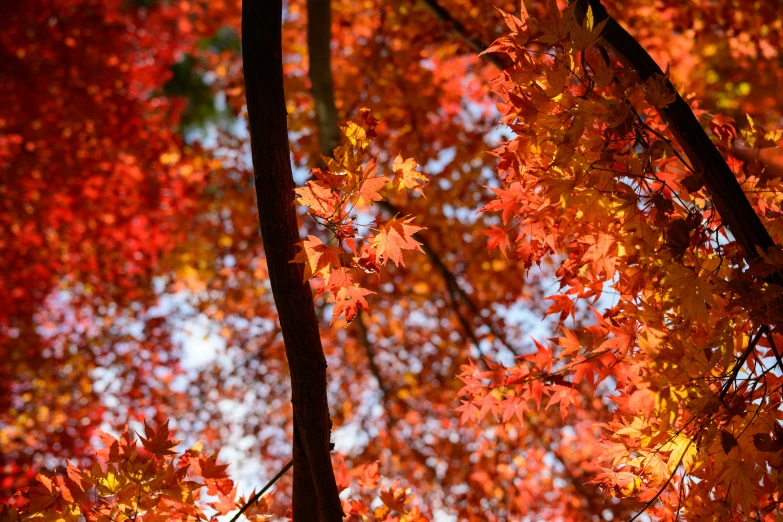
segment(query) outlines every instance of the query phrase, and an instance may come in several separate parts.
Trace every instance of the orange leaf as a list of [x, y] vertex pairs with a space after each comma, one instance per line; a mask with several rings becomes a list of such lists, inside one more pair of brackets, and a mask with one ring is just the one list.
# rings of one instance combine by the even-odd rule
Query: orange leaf
[[411, 501], [411, 500], [406, 489], [399, 488], [399, 481], [395, 481], [388, 490], [382, 487], [379, 495], [383, 503], [393, 511], [401, 512], [405, 512], [405, 505]]
[[422, 251], [419, 243], [412, 238], [412, 235], [425, 228], [409, 224], [413, 220], [413, 216], [400, 220], [395, 217], [390, 220], [382, 227], [380, 232], [373, 238], [372, 244], [376, 249], [376, 256], [382, 260], [380, 264], [384, 265], [390, 260], [394, 262], [398, 267], [400, 265], [405, 266], [402, 258], [402, 250], [417, 250]]
[[375, 292], [362, 288], [358, 284], [354, 283], [351, 275], [346, 272], [345, 268], [332, 272], [326, 284], [326, 286], [331, 293], [326, 301], [335, 303], [330, 324], [333, 324], [339, 316], [344, 314], [347, 322], [351, 324], [360, 310], [367, 312], [369, 308], [364, 296], [375, 293]]
[[303, 283], [314, 277], [327, 277], [332, 271], [334, 267], [340, 268], [341, 265], [339, 257], [341, 250], [335, 247], [331, 247], [325, 244], [317, 236], [309, 235], [307, 239], [301, 242], [297, 243], [302, 249], [289, 263], [300, 263], [304, 264], [304, 276]]
[[394, 175], [392, 183], [395, 189], [399, 190], [406, 189], [413, 190], [422, 194], [422, 189], [428, 182], [428, 178], [415, 170], [418, 165], [417, 161], [412, 158], [407, 159], [403, 161], [402, 156], [398, 154], [394, 161], [392, 168]]

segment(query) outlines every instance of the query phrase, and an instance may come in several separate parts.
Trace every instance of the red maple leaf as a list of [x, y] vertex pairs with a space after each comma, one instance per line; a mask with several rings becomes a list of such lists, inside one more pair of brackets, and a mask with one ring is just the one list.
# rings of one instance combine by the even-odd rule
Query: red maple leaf
[[156, 430], [151, 427], [145, 422], [144, 425], [146, 438], [139, 435], [141, 441], [144, 448], [151, 453], [158, 455], [171, 455], [176, 453], [170, 450], [177, 446], [182, 440], [169, 439], [170, 433], [167, 421]]
[[508, 235], [506, 231], [494, 225], [491, 224], [492, 230], [484, 231], [485, 235], [489, 236], [488, 249], [490, 255], [494, 249], [499, 247], [505, 258], [508, 259], [506, 250], [510, 247], [510, 243]]

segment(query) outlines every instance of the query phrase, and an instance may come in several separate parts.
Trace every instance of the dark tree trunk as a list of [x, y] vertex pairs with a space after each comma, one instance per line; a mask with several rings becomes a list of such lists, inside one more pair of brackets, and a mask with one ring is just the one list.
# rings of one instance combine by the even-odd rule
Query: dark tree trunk
[[294, 203], [294, 184], [291, 171], [283, 81], [281, 32], [282, 0], [243, 0], [242, 17], [242, 45], [245, 83], [259, 219], [271, 285], [281, 325], [291, 377], [294, 420], [294, 465], [293, 510], [295, 522], [335, 522], [344, 519], [330, 458], [330, 423], [326, 391], [326, 362], [323, 352], [309, 284], [303, 282], [302, 265], [288, 262], [296, 255], [299, 235]]

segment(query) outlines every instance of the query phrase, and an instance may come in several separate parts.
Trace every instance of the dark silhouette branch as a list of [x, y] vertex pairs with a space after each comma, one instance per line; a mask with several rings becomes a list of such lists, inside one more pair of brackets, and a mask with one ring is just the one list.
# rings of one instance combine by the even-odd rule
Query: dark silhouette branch
[[330, 422], [326, 391], [326, 362], [322, 347], [310, 286], [303, 282], [303, 265], [289, 262], [295, 257], [299, 235], [294, 203], [294, 183], [291, 170], [283, 80], [281, 31], [282, 0], [244, 0], [242, 4], [242, 49], [249, 125], [259, 219], [271, 285], [283, 336], [291, 377], [294, 426], [294, 455], [293, 516], [295, 522], [339, 522], [344, 517], [331, 463], [330, 450]]
[[767, 325], [762, 325], [756, 334], [742, 354], [736, 363], [729, 379], [723, 387], [719, 396], [719, 400], [722, 402], [731, 387], [732, 384], [735, 383], [741, 369], [749, 356], [754, 350], [762, 335], [769, 332], [769, 329]]
[[[748, 264], [753, 267], [759, 264], [760, 258], [756, 247], [766, 251], [775, 244], [768, 232], [746, 198], [736, 178], [723, 157], [708, 136], [688, 105], [676, 91], [671, 83], [667, 81], [669, 87], [676, 95], [675, 102], [658, 109], [659, 114], [686, 155], [705, 186], [717, 211], [743, 251]], [[600, 0], [577, 0], [576, 15], [579, 19], [583, 18], [589, 5], [592, 10], [596, 25], [607, 19], [600, 43], [624, 65], [637, 72], [642, 81], [663, 72], [645, 49], [619, 23], [609, 16]]]
[[293, 466], [294, 462], [292, 459], [257, 493], [248, 499], [248, 500], [239, 511], [229, 522], [234, 522], [238, 521], [241, 515], [253, 504], [259, 501], [263, 494], [268, 490]]

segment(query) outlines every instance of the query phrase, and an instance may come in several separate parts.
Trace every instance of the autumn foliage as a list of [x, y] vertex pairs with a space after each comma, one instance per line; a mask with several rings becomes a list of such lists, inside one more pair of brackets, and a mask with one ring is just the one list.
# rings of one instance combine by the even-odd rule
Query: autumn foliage
[[[283, 4], [281, 66], [281, 98], [287, 131], [259, 143], [258, 111], [274, 105], [243, 72], [240, 29], [242, 1], [48, 0], [1, 5], [0, 84], [0, 330], [0, 522], [30, 520], [280, 520], [330, 502], [350, 520], [413, 522], [432, 520], [779, 520], [783, 507], [783, 302], [783, 158], [780, 154], [782, 9], [773, 2], [538, 0], [494, 3], [481, 0], [288, 1]], [[291, 253], [283, 263], [295, 282], [276, 280], [283, 272], [259, 234], [283, 218], [257, 211], [263, 196], [291, 202]], [[316, 392], [330, 406], [322, 426], [302, 426], [310, 395], [301, 369], [327, 378]], [[289, 335], [312, 327], [320, 333], [319, 359], [298, 360]], [[315, 314], [290, 314], [294, 284], [313, 294]], [[314, 463], [320, 455], [339, 494], [327, 500]], [[265, 157], [290, 158], [293, 171], [254, 166]], [[333, 451], [309, 446], [313, 432], [334, 442]], [[318, 34], [330, 37], [332, 46], [315, 45]]]
[[[417, 162], [413, 159], [404, 160], [398, 155], [391, 167], [392, 177], [377, 175], [377, 157], [366, 158], [366, 151], [374, 137], [378, 121], [370, 115], [368, 110], [361, 109], [357, 122], [350, 121], [340, 129], [345, 143], [334, 151], [334, 158], [326, 158], [326, 166], [311, 171], [315, 178], [296, 190], [299, 204], [309, 207], [308, 213], [333, 236], [337, 246], [326, 245], [319, 237], [311, 235], [300, 244], [302, 250], [291, 262], [304, 264], [305, 282], [313, 277], [321, 280], [315, 297], [328, 293], [327, 302], [334, 302], [331, 324], [343, 314], [349, 325], [361, 310], [368, 312], [368, 305], [365, 296], [374, 292], [358, 286], [350, 272], [350, 268], [360, 268], [367, 272], [380, 274], [381, 267], [392, 261], [396, 266], [404, 265], [402, 250], [421, 250], [420, 244], [411, 236], [424, 228], [412, 224], [413, 217], [393, 217], [376, 228], [358, 221], [354, 216], [373, 203], [384, 199], [380, 192], [388, 183], [396, 192], [412, 190], [420, 193], [428, 178], [416, 171]], [[345, 248], [353, 257], [344, 267], [341, 258]], [[375, 228], [375, 232], [360, 234], [359, 228]]]

